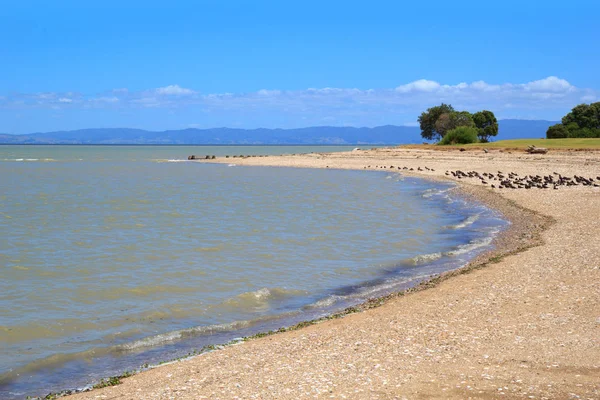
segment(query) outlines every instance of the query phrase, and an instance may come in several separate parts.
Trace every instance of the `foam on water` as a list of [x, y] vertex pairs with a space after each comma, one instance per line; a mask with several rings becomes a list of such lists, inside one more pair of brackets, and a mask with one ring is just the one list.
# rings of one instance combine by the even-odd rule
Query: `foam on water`
[[196, 327], [170, 332], [149, 337], [132, 342], [123, 344], [115, 347], [116, 351], [128, 351], [137, 350], [143, 348], [153, 347], [167, 343], [173, 342], [194, 336], [218, 333], [219, 332], [227, 332], [241, 329], [252, 325], [256, 321], [236, 321], [231, 323]]
[[473, 251], [489, 246], [493, 240], [493, 235], [485, 238], [474, 240], [464, 245], [460, 245], [457, 249], [449, 251], [443, 254], [450, 256], [454, 256], [472, 253]]
[[461, 229], [469, 226], [476, 222], [480, 217], [482, 215], [478, 213], [478, 214], [471, 215], [469, 216], [459, 223], [448, 227], [450, 229]]
[[37, 159], [39, 158], [2, 158], [4, 159], [0, 159], [0, 161], [11, 162], [52, 162], [57, 160], [50, 158]]
[[274, 302], [282, 300], [289, 297], [306, 295], [308, 291], [282, 288], [262, 288], [258, 290], [242, 293], [232, 298], [226, 300], [222, 303], [214, 307], [214, 309], [223, 308], [233, 308], [239, 310], [245, 310], [253, 312], [260, 311], [265, 311], [269, 309]]
[[430, 198], [434, 196], [443, 196], [453, 189], [453, 187], [448, 187], [450, 188], [432, 188], [427, 190], [423, 192], [422, 197], [425, 198]]
[[441, 252], [437, 252], [433, 253], [414, 256], [411, 260], [415, 265], [421, 264], [433, 261], [440, 259], [443, 255]]

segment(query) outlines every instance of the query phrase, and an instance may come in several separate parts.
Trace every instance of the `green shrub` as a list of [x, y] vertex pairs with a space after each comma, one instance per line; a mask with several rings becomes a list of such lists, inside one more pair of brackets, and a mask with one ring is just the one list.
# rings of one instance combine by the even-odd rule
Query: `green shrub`
[[478, 129], [474, 127], [465, 126], [461, 126], [447, 132], [446, 134], [438, 144], [444, 145], [459, 144], [463, 144], [476, 143], [478, 140]]
[[569, 129], [567, 138], [600, 138], [600, 129], [585, 128], [581, 128], [579, 129], [570, 130]]
[[569, 133], [568, 129], [562, 124], [555, 124], [557, 125], [550, 126], [547, 131], [546, 136], [549, 139], [563, 138], [567, 138], [569, 134]]
[[568, 138], [600, 138], [600, 128], [587, 128], [589, 127], [580, 128], [577, 123], [572, 122], [567, 125], [561, 124], [557, 124], [552, 126], [548, 128], [546, 135], [547, 139]]

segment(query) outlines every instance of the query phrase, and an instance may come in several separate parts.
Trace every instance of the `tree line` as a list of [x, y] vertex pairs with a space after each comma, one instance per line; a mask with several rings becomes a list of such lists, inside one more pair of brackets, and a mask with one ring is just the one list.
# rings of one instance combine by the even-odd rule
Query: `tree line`
[[419, 116], [418, 120], [421, 131], [421, 136], [427, 140], [435, 140], [442, 144], [464, 144], [478, 142], [488, 142], [490, 139], [498, 134], [498, 122], [493, 112], [486, 110], [480, 111], [473, 114], [466, 111], [457, 111], [449, 104], [442, 103], [441, 105], [429, 108]]
[[548, 128], [546, 135], [547, 139], [560, 138], [600, 138], [600, 102], [596, 102], [589, 104], [580, 104], [573, 108], [571, 112], [564, 116], [561, 123], [552, 126]]

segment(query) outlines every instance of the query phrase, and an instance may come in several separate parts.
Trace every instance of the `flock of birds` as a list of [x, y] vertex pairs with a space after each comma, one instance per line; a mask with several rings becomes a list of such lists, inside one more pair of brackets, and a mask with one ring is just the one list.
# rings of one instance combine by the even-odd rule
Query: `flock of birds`
[[556, 172], [549, 175], [542, 176], [538, 175], [530, 175], [520, 176], [514, 172], [504, 173], [499, 170], [496, 174], [492, 173], [485, 173], [481, 174], [475, 171], [465, 172], [459, 170], [455, 171], [446, 171], [445, 176], [452, 176], [458, 179], [469, 178], [474, 178], [479, 179], [483, 185], [490, 184], [491, 188], [526, 189], [530, 189], [534, 188], [543, 189], [548, 189], [550, 188], [557, 189], [561, 186], [579, 186], [577, 185], [600, 187], [596, 180], [600, 183], [600, 176], [595, 178], [591, 177], [587, 178], [582, 176], [575, 175], [572, 177], [564, 176]]
[[[501, 170], [496, 173], [480, 173], [476, 171], [472, 171], [464, 172], [460, 170], [453, 171], [447, 170], [444, 175], [460, 179], [468, 178], [479, 179], [483, 185], [489, 185], [494, 189], [530, 189], [534, 188], [541, 189], [557, 189], [562, 186], [587, 186], [600, 187], [600, 176], [595, 177], [587, 177], [575, 175], [571, 177], [562, 175], [556, 172], [549, 175], [542, 176], [538, 175], [530, 175], [520, 176], [513, 172], [503, 173]], [[365, 169], [395, 169], [409, 171], [428, 171], [435, 172], [435, 169], [427, 167], [419, 167], [415, 168], [411, 167], [389, 166], [369, 165], [362, 168]], [[203, 158], [193, 155], [188, 157], [189, 160], [197, 160]], [[241, 158], [254, 157], [264, 157], [253, 155], [240, 155]], [[203, 159], [216, 159], [214, 155], [208, 155]], [[231, 158], [239, 157], [235, 155]]]
[[[520, 176], [513, 172], [503, 173], [501, 170], [496, 173], [480, 173], [476, 171], [472, 171], [464, 172], [460, 170], [454, 171], [446, 171], [444, 175], [454, 177], [458, 179], [471, 178], [480, 180], [482, 184], [487, 185], [494, 189], [530, 189], [534, 188], [541, 189], [557, 189], [562, 186], [587, 186], [600, 187], [600, 176], [595, 177], [587, 177], [575, 175], [571, 177], [562, 175], [556, 172], [549, 175], [542, 176], [538, 175], [530, 175]], [[408, 168], [410, 167], [380, 166], [377, 165], [373, 168], [384, 169], [394, 169], [410, 171], [428, 171], [435, 172], [434, 169], [426, 167]], [[363, 169], [372, 169], [371, 164]]]

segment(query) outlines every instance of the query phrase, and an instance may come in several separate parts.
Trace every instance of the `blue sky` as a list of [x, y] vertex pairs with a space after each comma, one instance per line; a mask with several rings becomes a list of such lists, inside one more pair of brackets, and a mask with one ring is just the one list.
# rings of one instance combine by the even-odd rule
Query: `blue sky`
[[4, 3], [0, 9], [0, 132], [17, 133], [96, 127], [133, 127], [153, 130], [224, 126], [249, 128], [327, 125], [374, 126], [388, 124], [415, 124], [419, 112], [442, 101], [470, 111], [488, 108], [500, 118], [558, 119], [578, 103], [600, 100], [600, 24], [596, 21], [600, 11], [600, 1], [505, 1], [501, 2], [441, 1], [412, 2], [394, 1], [131, 1], [21, 1]]

